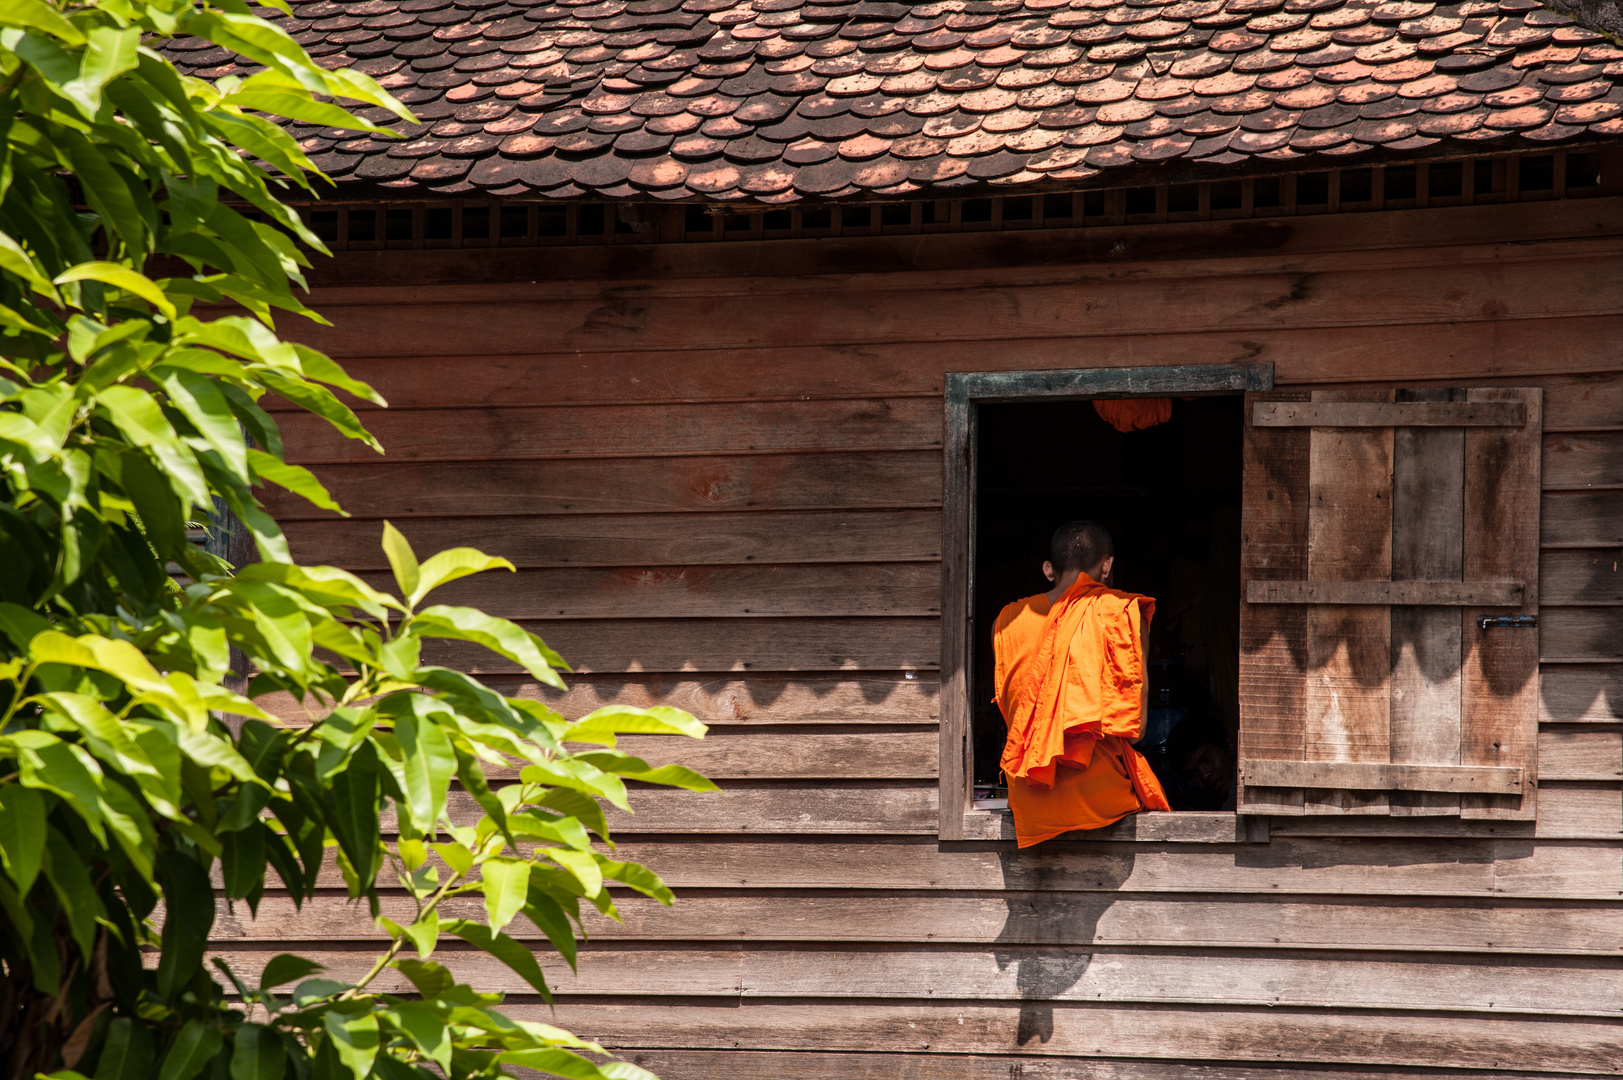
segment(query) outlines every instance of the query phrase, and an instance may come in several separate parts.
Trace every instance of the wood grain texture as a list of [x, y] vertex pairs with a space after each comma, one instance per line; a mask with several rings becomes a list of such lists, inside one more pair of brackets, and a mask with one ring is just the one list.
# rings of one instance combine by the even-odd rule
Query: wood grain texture
[[904, 1051], [1027, 1053], [1068, 1056], [1424, 1066], [1475, 1069], [1511, 1066], [1551, 1074], [1613, 1074], [1622, 1048], [1615, 1019], [1511, 1020], [1496, 1017], [1434, 1016], [1259, 1008], [1252, 1009], [1050, 1004], [1038, 1000], [997, 1005], [960, 1004], [818, 1003], [815, 1009], [794, 1002], [683, 1006], [679, 1011], [663, 1004], [592, 1005], [572, 1002], [559, 1005], [555, 1020], [544, 1005], [508, 1006], [509, 1016], [557, 1023], [613, 1048], [692, 1046], [772, 1049], [859, 1050], [882, 1044]]
[[[1307, 613], [1303, 607], [1241, 604], [1240, 641], [1240, 712], [1239, 753], [1245, 757], [1305, 760], [1306, 729]], [[1242, 575], [1246, 582], [1306, 581], [1308, 575], [1307, 560], [1310, 432], [1304, 430], [1260, 428], [1247, 423], [1243, 443], [1245, 496], [1242, 511]], [[1303, 793], [1299, 790], [1268, 791], [1240, 786], [1239, 806], [1248, 813], [1302, 813]], [[1248, 412], [1264, 401], [1308, 402], [1309, 394], [1302, 391], [1246, 395]]]
[[[1104, 946], [1324, 951], [1367, 950], [1488, 955], [1623, 957], [1623, 910], [1614, 904], [1446, 898], [1300, 897], [1142, 893], [966, 892], [915, 892], [685, 891], [668, 907], [636, 895], [616, 896], [620, 922], [588, 912], [586, 926], [592, 942], [709, 942], [925, 944], [1066, 948]], [[280, 949], [287, 942], [381, 941], [387, 937], [361, 908], [332, 893], [319, 894], [297, 910], [286, 896], [273, 891], [265, 897], [256, 920], [219, 902], [212, 940], [231, 948]], [[381, 913], [397, 920], [412, 913], [408, 899], [396, 891], [382, 894]], [[479, 899], [466, 897], [447, 900], [447, 912], [478, 918]], [[539, 940], [542, 936], [522, 918], [507, 932], [521, 941]]]
[[1258, 426], [1301, 427], [1432, 427], [1523, 426], [1526, 411], [1516, 402], [1491, 402], [1478, 404], [1462, 401], [1411, 399], [1394, 402], [1315, 400], [1310, 403], [1262, 402], [1255, 407], [1252, 422]]
[[1540, 501], [1540, 545], [1546, 548], [1623, 546], [1623, 493], [1611, 490], [1544, 493]]
[[[581, 950], [578, 973], [552, 954], [542, 956], [542, 969], [555, 993], [573, 996], [830, 1000], [903, 999], [1174, 1004], [1230, 1006], [1312, 1007], [1333, 996], [1343, 1008], [1617, 1018], [1623, 994], [1623, 967], [1613, 961], [1587, 958], [1448, 957], [1383, 953], [1335, 956], [1270, 949], [1252, 952], [1098, 948], [1088, 952], [1000, 942], [996, 947], [861, 945], [784, 948], [755, 943], [642, 945], [591, 944]], [[485, 993], [530, 994], [527, 982], [498, 960], [472, 949], [441, 949], [435, 956]], [[370, 955], [321, 951], [331, 979], [359, 980], [372, 965]], [[260, 949], [216, 952], [251, 986], [274, 953]], [[372, 984], [382, 993], [412, 993], [412, 983], [392, 970]]]
[[[1307, 674], [1304, 760], [1384, 764], [1390, 761], [1390, 613], [1389, 609], [1317, 604], [1307, 609]], [[1307, 580], [1312, 581], [1390, 581], [1392, 561], [1393, 432], [1391, 428], [1314, 428], [1310, 432]], [[1388, 813], [1389, 798], [1383, 793], [1328, 790], [1305, 791], [1305, 812]], [[1311, 405], [1382, 404], [1392, 401], [1392, 390], [1314, 391]]]
[[[734, 282], [697, 281], [628, 288], [629, 283], [530, 286], [511, 298], [493, 290], [424, 289], [424, 303], [405, 288], [357, 307], [325, 300], [333, 327], [300, 327], [308, 342], [335, 355], [494, 355], [543, 352], [601, 353], [669, 349], [755, 349], [802, 346], [810, 340], [834, 347], [896, 342], [1004, 342], [1029, 337], [1129, 335], [1182, 330], [1245, 332], [1284, 328], [1478, 322], [1612, 314], [1622, 272], [1615, 238], [1555, 259], [1504, 258], [1487, 265], [1460, 262], [1356, 269], [1344, 257], [1286, 270], [1245, 267], [1250, 273], [1223, 274], [1216, 263], [1186, 263], [1183, 274], [1132, 276], [1122, 266], [1076, 266], [988, 276], [935, 274]], [[446, 319], [445, 303], [456, 304], [456, 319]]]
[[[525, 626], [559, 651], [578, 673], [669, 672], [921, 671], [935, 669], [939, 662], [939, 620], [932, 618], [799, 619], [590, 619], [528, 622]], [[424, 660], [479, 674], [510, 675], [521, 671], [516, 664], [467, 642], [425, 641]]]
[[1315, 581], [1302, 582], [1274, 582], [1252, 581], [1248, 583], [1247, 600], [1254, 604], [1360, 605], [1495, 606], [1516, 607], [1521, 606], [1521, 583], [1515, 581], [1462, 583], [1449, 581]]
[[1623, 660], [1623, 609], [1607, 607], [1591, 607], [1569, 608], [1545, 607], [1540, 610], [1539, 639], [1538, 645], [1541, 659], [1556, 662], [1610, 663]]
[[1540, 664], [1540, 721], [1623, 723], [1623, 665], [1570, 665]]
[[[1539, 496], [1542, 425], [1542, 393], [1536, 389], [1478, 389], [1469, 392], [1471, 401], [1522, 401], [1526, 407], [1525, 427], [1467, 429], [1465, 435], [1465, 581], [1520, 576], [1524, 581], [1522, 614], [1538, 614], [1538, 523], [1529, 512]], [[1538, 660], [1541, 647], [1537, 630], [1478, 628], [1476, 616], [1502, 614], [1504, 610], [1466, 608], [1462, 613], [1464, 664], [1462, 675], [1461, 764], [1523, 768], [1529, 777], [1537, 775]], [[1466, 796], [1461, 799], [1461, 816], [1524, 819], [1536, 817], [1537, 788], [1531, 785], [1521, 796]]]
[[[939, 571], [935, 563], [884, 563], [880, 564], [822, 564], [791, 566], [721, 566], [569, 568], [486, 573], [461, 579], [431, 593], [431, 602], [475, 607], [507, 618], [565, 620], [708, 618], [934, 616], [939, 615]], [[393, 578], [387, 573], [362, 574], [376, 588], [393, 589]]]
[[732, 734], [713, 734], [703, 741], [667, 736], [622, 737], [618, 748], [651, 761], [685, 764], [713, 779], [935, 779], [937, 770], [937, 736], [933, 730], [902, 733], [818, 734], [758, 734], [745, 729]]
[[[416, 411], [380, 411], [368, 414], [367, 425], [393, 461], [547, 460], [568, 458], [651, 457], [939, 448], [941, 439], [940, 406], [926, 398], [799, 402], [504, 408]], [[303, 412], [283, 415], [279, 423], [293, 459], [303, 464], [372, 463], [378, 456], [365, 445], [340, 435], [325, 420]]]
[[1525, 775], [1521, 769], [1452, 765], [1423, 765], [1368, 762], [1336, 762], [1318, 761], [1294, 762], [1241, 759], [1240, 773], [1249, 783], [1267, 787], [1301, 787], [1319, 789], [1344, 789], [1363, 792], [1400, 791], [1494, 794], [1520, 794], [1526, 787]]
[[938, 766], [941, 796], [938, 807], [938, 835], [947, 842], [966, 838], [964, 816], [972, 801], [973, 764], [973, 703], [969, 700], [974, 667], [973, 624], [975, 582], [973, 564], [977, 474], [976, 408], [969, 399], [961, 378], [949, 378], [944, 405], [944, 428], [942, 472], [942, 559], [940, 569], [942, 611], [940, 673], [942, 693], [941, 721], [938, 733]]
[[1623, 781], [1623, 729], [1560, 725], [1541, 727], [1538, 736], [1538, 749], [1541, 781]]
[[[1276, 1080], [1282, 1071], [1276, 1066], [1188, 1062], [1059, 1058], [1022, 1053], [1012, 1063], [1007, 1055], [870, 1051], [866, 1052], [644, 1049], [627, 1052], [626, 1058], [668, 1080], [712, 1080], [719, 1075], [744, 1080], [851, 1080], [1008, 1080], [1015, 1069], [1020, 1080]], [[1382, 1067], [1374, 1070], [1336, 1066], [1318, 1067], [1298, 1064], [1289, 1067], [1292, 1080], [1404, 1080], [1435, 1076], [1431, 1070]], [[1524, 1080], [1526, 1073], [1480, 1069], [1458, 1074], [1476, 1080]]]
[[1291, 269], [1348, 266], [1367, 268], [1514, 259], [1616, 247], [1620, 199], [1607, 197], [1494, 205], [1220, 221], [999, 232], [970, 232], [690, 244], [577, 246], [562, 260], [552, 248], [533, 248], [354, 252], [317, 266], [317, 307], [367, 298], [381, 287], [406, 291], [426, 303], [453, 303], [486, 293], [518, 299], [534, 293], [537, 281], [561, 282], [578, 289], [595, 289], [600, 281], [621, 282], [632, 297], [654, 285], [716, 278], [797, 280], [806, 275], [980, 276], [1023, 283], [1063, 267], [1090, 267], [1095, 280], [1110, 276], [1232, 274], [1272, 268]]
[[[932, 508], [940, 502], [940, 453], [907, 452], [601, 460], [552, 462], [544, 468], [518, 462], [340, 465], [315, 470], [336, 500], [350, 513], [361, 518], [437, 517], [724, 511]], [[278, 520], [335, 519], [333, 515], [276, 488], [265, 488], [261, 498]]]
[[[837, 345], [802, 342], [767, 349], [771, 378], [761, 378], [763, 355], [752, 348], [625, 352], [606, 358], [569, 352], [507, 353], [471, 352], [452, 341], [444, 354], [407, 356], [378, 345], [341, 359], [350, 374], [371, 384], [398, 410], [575, 405], [626, 405], [693, 402], [923, 397], [940, 400], [946, 372], [1049, 369], [1073, 366], [1082, 355], [1090, 365], [1138, 367], [1272, 362], [1278, 384], [1341, 383], [1360, 376], [1410, 383], [1440, 378], [1480, 385], [1522, 367], [1536, 351], [1541, 383], [1546, 389], [1547, 431], [1583, 431], [1618, 427], [1623, 405], [1612, 374], [1556, 374], [1562, 372], [1608, 372], [1616, 366], [1615, 315], [1487, 322], [1338, 327], [1331, 334], [1316, 328], [1160, 331], [1142, 335], [1023, 337], [1017, 350], [904, 342]], [[269, 395], [265, 407], [285, 413], [292, 405]], [[355, 409], [371, 410], [377, 407], [341, 394]], [[337, 320], [345, 319], [348, 305], [327, 310]]]
[[1623, 486], [1623, 431], [1549, 434], [1543, 438], [1542, 459], [1542, 485], [1546, 490], [1583, 489], [1604, 486], [1616, 487]]
[[1615, 782], [1585, 782], [1540, 780], [1540, 812], [1536, 821], [1462, 820], [1456, 816], [1320, 817], [1278, 820], [1271, 825], [1272, 835], [1309, 836], [1357, 836], [1399, 838], [1457, 838], [1514, 837], [1539, 840], [1608, 840], [1616, 843], [1623, 835], [1623, 789]]
[[[1463, 567], [1464, 433], [1458, 428], [1397, 427], [1394, 431], [1392, 530], [1392, 583], [1461, 581]], [[1461, 621], [1457, 612], [1412, 606], [1396, 606], [1391, 609], [1390, 748], [1392, 762], [1457, 765], [1460, 760], [1460, 717]], [[1391, 815], [1433, 816], [1458, 813], [1458, 797], [1431, 791], [1394, 792], [1389, 800]], [[1407, 402], [1457, 402], [1465, 396], [1462, 390], [1398, 390], [1398, 399]]]
[[[935, 561], [940, 558], [941, 518], [936, 510], [841, 512], [580, 515], [406, 518], [396, 524], [418, 552], [424, 554], [456, 546], [472, 546], [509, 559], [521, 569], [572, 566], [622, 567]], [[352, 519], [291, 522], [286, 531], [295, 562], [338, 565], [353, 571], [388, 569], [380, 543], [381, 525]]]
[[1001, 844], [972, 844], [944, 849], [931, 837], [895, 837], [884, 841], [850, 836], [836, 844], [802, 844], [788, 840], [663, 841], [627, 840], [620, 856], [645, 862], [679, 888], [768, 888], [801, 889], [876, 887], [885, 889], [1086, 891], [1317, 894], [1345, 896], [1500, 896], [1617, 902], [1623, 895], [1623, 870], [1615, 841], [1551, 841], [1528, 838], [1477, 839], [1273, 838], [1268, 845], [1136, 845], [1054, 842], [1018, 851]]
[[1539, 587], [1541, 602], [1546, 605], [1577, 606], [1623, 606], [1623, 550], [1615, 549], [1595, 550], [1559, 550], [1542, 552], [1539, 559]]

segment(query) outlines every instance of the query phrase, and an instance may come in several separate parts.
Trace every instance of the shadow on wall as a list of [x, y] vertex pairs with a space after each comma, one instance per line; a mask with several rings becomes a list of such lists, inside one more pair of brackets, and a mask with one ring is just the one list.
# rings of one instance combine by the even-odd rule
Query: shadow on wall
[[1000, 971], [1014, 966], [1020, 1007], [1016, 1039], [1019, 1046], [1048, 1043], [1054, 1032], [1054, 1001], [1061, 998], [1087, 974], [1098, 925], [1133, 872], [1135, 854], [1127, 844], [1113, 850], [1090, 846], [1079, 855], [1074, 844], [1045, 850], [1041, 847], [1022, 851], [1006, 847], [998, 852], [1005, 887], [1006, 921], [995, 941], [994, 955]]

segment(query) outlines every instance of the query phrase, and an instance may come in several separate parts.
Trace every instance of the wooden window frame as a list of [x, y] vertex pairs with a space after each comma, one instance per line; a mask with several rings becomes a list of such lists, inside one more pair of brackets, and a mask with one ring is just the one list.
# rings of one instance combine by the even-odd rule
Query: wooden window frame
[[[971, 678], [975, 632], [973, 625], [977, 435], [977, 406], [988, 404], [1140, 397], [1226, 395], [1274, 389], [1272, 363], [947, 373], [945, 380], [940, 738], [939, 747], [939, 834], [942, 841], [999, 839], [1005, 815], [974, 809], [972, 799]], [[1141, 839], [1182, 839], [1227, 842], [1251, 838], [1243, 820], [1231, 812], [1205, 813], [1155, 814], [1123, 832]]]

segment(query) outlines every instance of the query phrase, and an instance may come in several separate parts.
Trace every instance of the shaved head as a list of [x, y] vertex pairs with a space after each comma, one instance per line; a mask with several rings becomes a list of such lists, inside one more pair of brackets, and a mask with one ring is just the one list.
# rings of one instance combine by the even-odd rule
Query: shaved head
[[1105, 559], [1114, 556], [1113, 538], [1104, 527], [1093, 521], [1079, 520], [1064, 524], [1054, 532], [1050, 546], [1050, 561], [1057, 575], [1072, 570], [1091, 574], [1098, 569]]

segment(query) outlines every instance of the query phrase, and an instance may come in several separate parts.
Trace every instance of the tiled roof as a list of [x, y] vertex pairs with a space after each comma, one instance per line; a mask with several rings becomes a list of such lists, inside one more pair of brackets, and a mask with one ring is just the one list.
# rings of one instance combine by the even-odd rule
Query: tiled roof
[[[1623, 47], [1532, 0], [1474, 0], [1456, 5], [1404, 0], [967, 0], [915, 4], [862, 0], [296, 0], [284, 26], [314, 54], [368, 71], [410, 105], [424, 121], [393, 142], [335, 129], [294, 126], [305, 149], [341, 185], [381, 185], [407, 196], [434, 193], [787, 202], [856, 195], [960, 194], [969, 185], [1102, 186], [1182, 164], [1184, 176], [1350, 164], [1361, 155], [1505, 152], [1623, 136]], [[177, 42], [175, 59], [201, 75], [226, 74], [228, 55], [202, 42]]]

